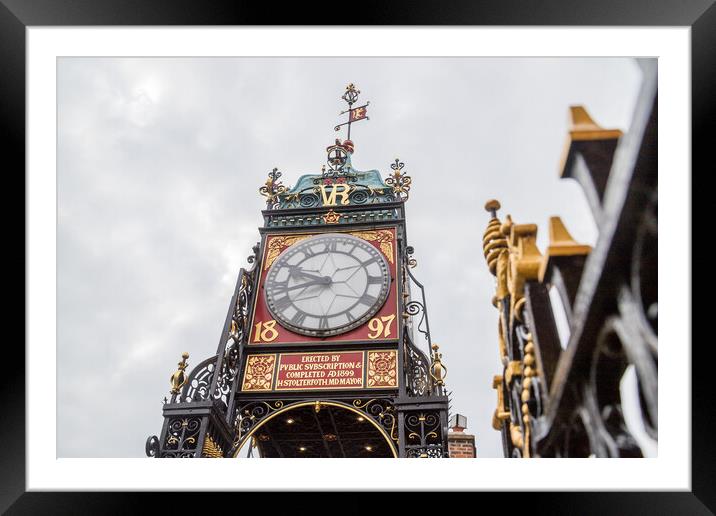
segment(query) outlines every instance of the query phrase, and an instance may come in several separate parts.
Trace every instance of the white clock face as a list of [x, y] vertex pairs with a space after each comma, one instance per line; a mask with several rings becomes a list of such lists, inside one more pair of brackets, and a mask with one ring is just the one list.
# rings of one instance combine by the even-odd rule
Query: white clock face
[[291, 246], [278, 257], [270, 268], [264, 285], [266, 304], [273, 317], [283, 326], [296, 333], [312, 336], [331, 336], [346, 332], [366, 322], [380, 309], [387, 299], [390, 283], [390, 272], [385, 258], [379, 250], [365, 240], [346, 234], [335, 233], [310, 237]]

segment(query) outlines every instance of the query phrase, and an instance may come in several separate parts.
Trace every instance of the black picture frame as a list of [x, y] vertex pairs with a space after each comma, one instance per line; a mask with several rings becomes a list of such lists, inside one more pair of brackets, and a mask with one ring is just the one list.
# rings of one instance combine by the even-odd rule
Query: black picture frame
[[[302, 2], [275, 4], [243, 1], [151, 0], [0, 0], [0, 105], [5, 188], [4, 217], [6, 228], [25, 240], [25, 226], [19, 227], [20, 208], [9, 201], [24, 198], [25, 143], [25, 106], [26, 26], [194, 25], [329, 25], [346, 20], [337, 3]], [[715, 118], [713, 97], [716, 90], [716, 11], [713, 0], [643, 0], [627, 2], [616, 0], [548, 0], [537, 2], [510, 0], [434, 2], [393, 1], [352, 4], [350, 18], [360, 25], [489, 25], [687, 26], [691, 28], [692, 116], [692, 163], [707, 163]], [[510, 494], [509, 506], [530, 512], [543, 511], [553, 514], [709, 514], [716, 510], [716, 490], [712, 488], [716, 477], [716, 456], [714, 452], [712, 390], [708, 386], [711, 344], [692, 347], [693, 378], [692, 391], [692, 488], [691, 492], [543, 493]], [[25, 354], [17, 339], [6, 338], [3, 355], [2, 398], [0, 489], [0, 511], [16, 514], [128, 513], [139, 508], [148, 509], [148, 494], [96, 493], [25, 492]], [[25, 305], [10, 297], [13, 307], [6, 310], [6, 333], [25, 319]], [[194, 503], [202, 503], [205, 511], [211, 508], [195, 497], [168, 492], [185, 512]], [[489, 501], [501, 505], [507, 493], [483, 494], [494, 499]], [[235, 502], [243, 511], [259, 501]], [[19, 254], [16, 249], [9, 263], [19, 268]], [[688, 350], [689, 343], [670, 343]], [[28, 259], [22, 246], [23, 264]]]

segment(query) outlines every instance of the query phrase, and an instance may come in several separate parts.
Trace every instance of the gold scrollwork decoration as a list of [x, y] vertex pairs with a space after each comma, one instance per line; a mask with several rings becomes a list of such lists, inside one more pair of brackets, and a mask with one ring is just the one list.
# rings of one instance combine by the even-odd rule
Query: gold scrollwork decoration
[[396, 158], [394, 163], [390, 165], [393, 172], [389, 177], [384, 180], [385, 184], [391, 187], [393, 192], [398, 199], [404, 202], [408, 200], [412, 180], [410, 176], [403, 173], [404, 164], [400, 160]]
[[276, 167], [268, 174], [268, 178], [264, 185], [259, 188], [259, 191], [262, 196], [266, 197], [267, 206], [270, 208], [277, 203], [279, 195], [284, 193], [288, 190], [279, 179], [282, 174]]

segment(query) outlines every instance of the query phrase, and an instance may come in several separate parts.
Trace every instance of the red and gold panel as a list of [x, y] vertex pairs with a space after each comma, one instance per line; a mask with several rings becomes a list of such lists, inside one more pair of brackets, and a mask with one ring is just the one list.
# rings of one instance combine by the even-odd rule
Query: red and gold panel
[[368, 358], [366, 388], [397, 388], [397, 350], [367, 350]]
[[260, 355], [248, 355], [241, 391], [268, 391], [272, 390], [275, 368], [276, 358], [276, 354], [264, 354]]
[[355, 352], [319, 353], [288, 353], [279, 355], [278, 369], [275, 390], [279, 391], [296, 390], [335, 389], [359, 389], [364, 387], [364, 351]]
[[272, 391], [352, 390], [358, 390], [366, 388], [377, 389], [388, 389], [397, 388], [397, 350], [356, 351], [288, 353], [272, 354], [254, 354], [248, 355], [241, 392]]
[[333, 343], [353, 341], [370, 341], [383, 342], [397, 339], [399, 319], [398, 313], [397, 276], [397, 245], [395, 228], [384, 228], [373, 230], [343, 232], [362, 239], [376, 247], [386, 257], [391, 277], [391, 283], [387, 299], [379, 311], [366, 323], [345, 333], [328, 337], [314, 337], [297, 334], [280, 325], [273, 317], [267, 308], [264, 293], [264, 282], [271, 266], [282, 252], [291, 246], [305, 239], [322, 233], [270, 235], [266, 238], [260, 272], [259, 286], [254, 305], [251, 334], [248, 341], [248, 345], [277, 344], [302, 344]]

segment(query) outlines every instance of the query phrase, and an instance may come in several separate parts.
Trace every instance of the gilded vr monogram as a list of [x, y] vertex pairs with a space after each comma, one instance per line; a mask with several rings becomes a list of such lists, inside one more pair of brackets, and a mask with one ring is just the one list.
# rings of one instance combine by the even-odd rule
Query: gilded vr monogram
[[325, 185], [320, 185], [322, 200], [324, 206], [333, 206], [337, 205], [337, 197], [340, 197], [340, 204], [345, 205], [349, 204], [349, 194], [352, 189], [351, 185], [345, 184], [337, 184], [329, 186]]

